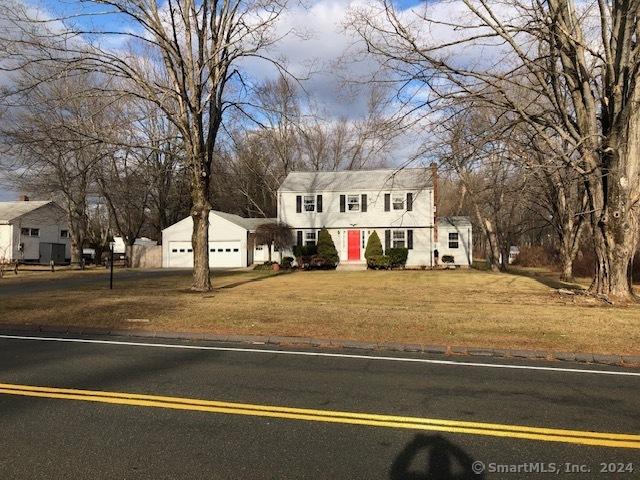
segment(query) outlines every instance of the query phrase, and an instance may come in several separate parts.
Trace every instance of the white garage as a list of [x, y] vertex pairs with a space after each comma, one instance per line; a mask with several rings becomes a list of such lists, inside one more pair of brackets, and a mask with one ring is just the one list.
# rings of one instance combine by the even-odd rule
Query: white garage
[[[263, 223], [273, 222], [275, 219], [266, 219], [244, 218], [236, 215], [223, 212], [211, 211], [209, 217], [209, 264], [211, 268], [239, 268], [246, 267], [252, 264], [254, 251], [253, 236], [256, 227]], [[163, 268], [193, 268], [193, 249], [191, 240], [193, 221], [190, 216], [163, 230], [162, 234]]]

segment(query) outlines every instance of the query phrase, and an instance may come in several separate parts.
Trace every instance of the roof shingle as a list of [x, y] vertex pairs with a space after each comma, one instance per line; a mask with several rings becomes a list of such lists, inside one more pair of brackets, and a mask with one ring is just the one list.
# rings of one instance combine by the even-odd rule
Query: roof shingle
[[345, 192], [359, 190], [379, 191], [384, 190], [419, 190], [431, 187], [432, 181], [431, 168], [417, 168], [365, 170], [298, 172], [292, 172], [286, 177], [279, 190], [289, 192], [340, 191]]

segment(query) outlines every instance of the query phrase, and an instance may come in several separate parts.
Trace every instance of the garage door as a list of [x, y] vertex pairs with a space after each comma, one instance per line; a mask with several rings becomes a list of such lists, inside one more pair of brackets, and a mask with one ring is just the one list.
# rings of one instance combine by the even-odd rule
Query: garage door
[[[234, 241], [230, 242], [209, 242], [209, 265], [213, 268], [234, 268], [243, 266], [243, 252], [239, 241]], [[174, 241], [169, 243], [169, 267], [178, 268], [193, 268], [193, 251], [191, 242]]]

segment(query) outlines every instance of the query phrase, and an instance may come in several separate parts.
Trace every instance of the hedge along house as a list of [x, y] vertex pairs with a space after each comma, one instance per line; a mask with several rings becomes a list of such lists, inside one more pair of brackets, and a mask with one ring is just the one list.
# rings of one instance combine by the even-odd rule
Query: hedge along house
[[403, 247], [408, 249], [407, 267], [434, 267], [434, 251], [438, 243], [436, 238], [433, 170], [429, 168], [406, 168], [359, 171], [319, 172], [291, 172], [278, 190], [278, 221], [285, 222], [293, 228], [297, 245], [311, 245], [316, 244], [320, 228], [326, 227], [331, 235], [339, 255], [341, 264], [365, 265], [364, 253], [369, 236], [376, 230], [384, 249]]
[[7, 263], [17, 262], [22, 263], [47, 264], [61, 264], [68, 263], [71, 256], [70, 238], [67, 220], [67, 212], [53, 201], [30, 201], [25, 197], [22, 201], [6, 202], [0, 202], [0, 262]]
[[[256, 246], [254, 240], [255, 230], [259, 224], [275, 222], [275, 219], [261, 218], [244, 218], [237, 215], [212, 210], [209, 215], [209, 267], [214, 268], [239, 268], [246, 267], [256, 262], [263, 262], [268, 258], [264, 251], [268, 247]], [[167, 268], [193, 268], [193, 249], [191, 239], [193, 231], [193, 221], [192, 217], [187, 217], [162, 231], [162, 267]]]

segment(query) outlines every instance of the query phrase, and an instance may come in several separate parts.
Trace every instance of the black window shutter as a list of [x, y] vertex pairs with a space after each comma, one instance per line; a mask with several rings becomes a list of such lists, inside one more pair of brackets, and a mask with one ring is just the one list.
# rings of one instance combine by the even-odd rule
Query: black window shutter
[[407, 211], [412, 211], [413, 205], [413, 193], [409, 192], [406, 196]]
[[413, 249], [413, 231], [414, 230], [410, 229], [408, 230], [407, 231], [407, 247], [409, 250]]
[[303, 242], [303, 232], [301, 231], [297, 231], [297, 246], [302, 246]]
[[384, 197], [384, 211], [390, 211], [390, 198], [391, 196], [388, 192]]
[[363, 212], [367, 212], [367, 196], [366, 194], [362, 194], [361, 197], [361, 211]]
[[345, 195], [340, 195], [340, 212], [345, 212], [346, 204], [346, 200]]
[[298, 195], [297, 197], [296, 195], [296, 211], [297, 213], [301, 213], [302, 209], [302, 196]]
[[317, 197], [316, 208], [318, 213], [322, 213], [323, 206], [322, 199], [322, 195], [317, 195]]
[[391, 230], [385, 230], [385, 252], [391, 248]]

